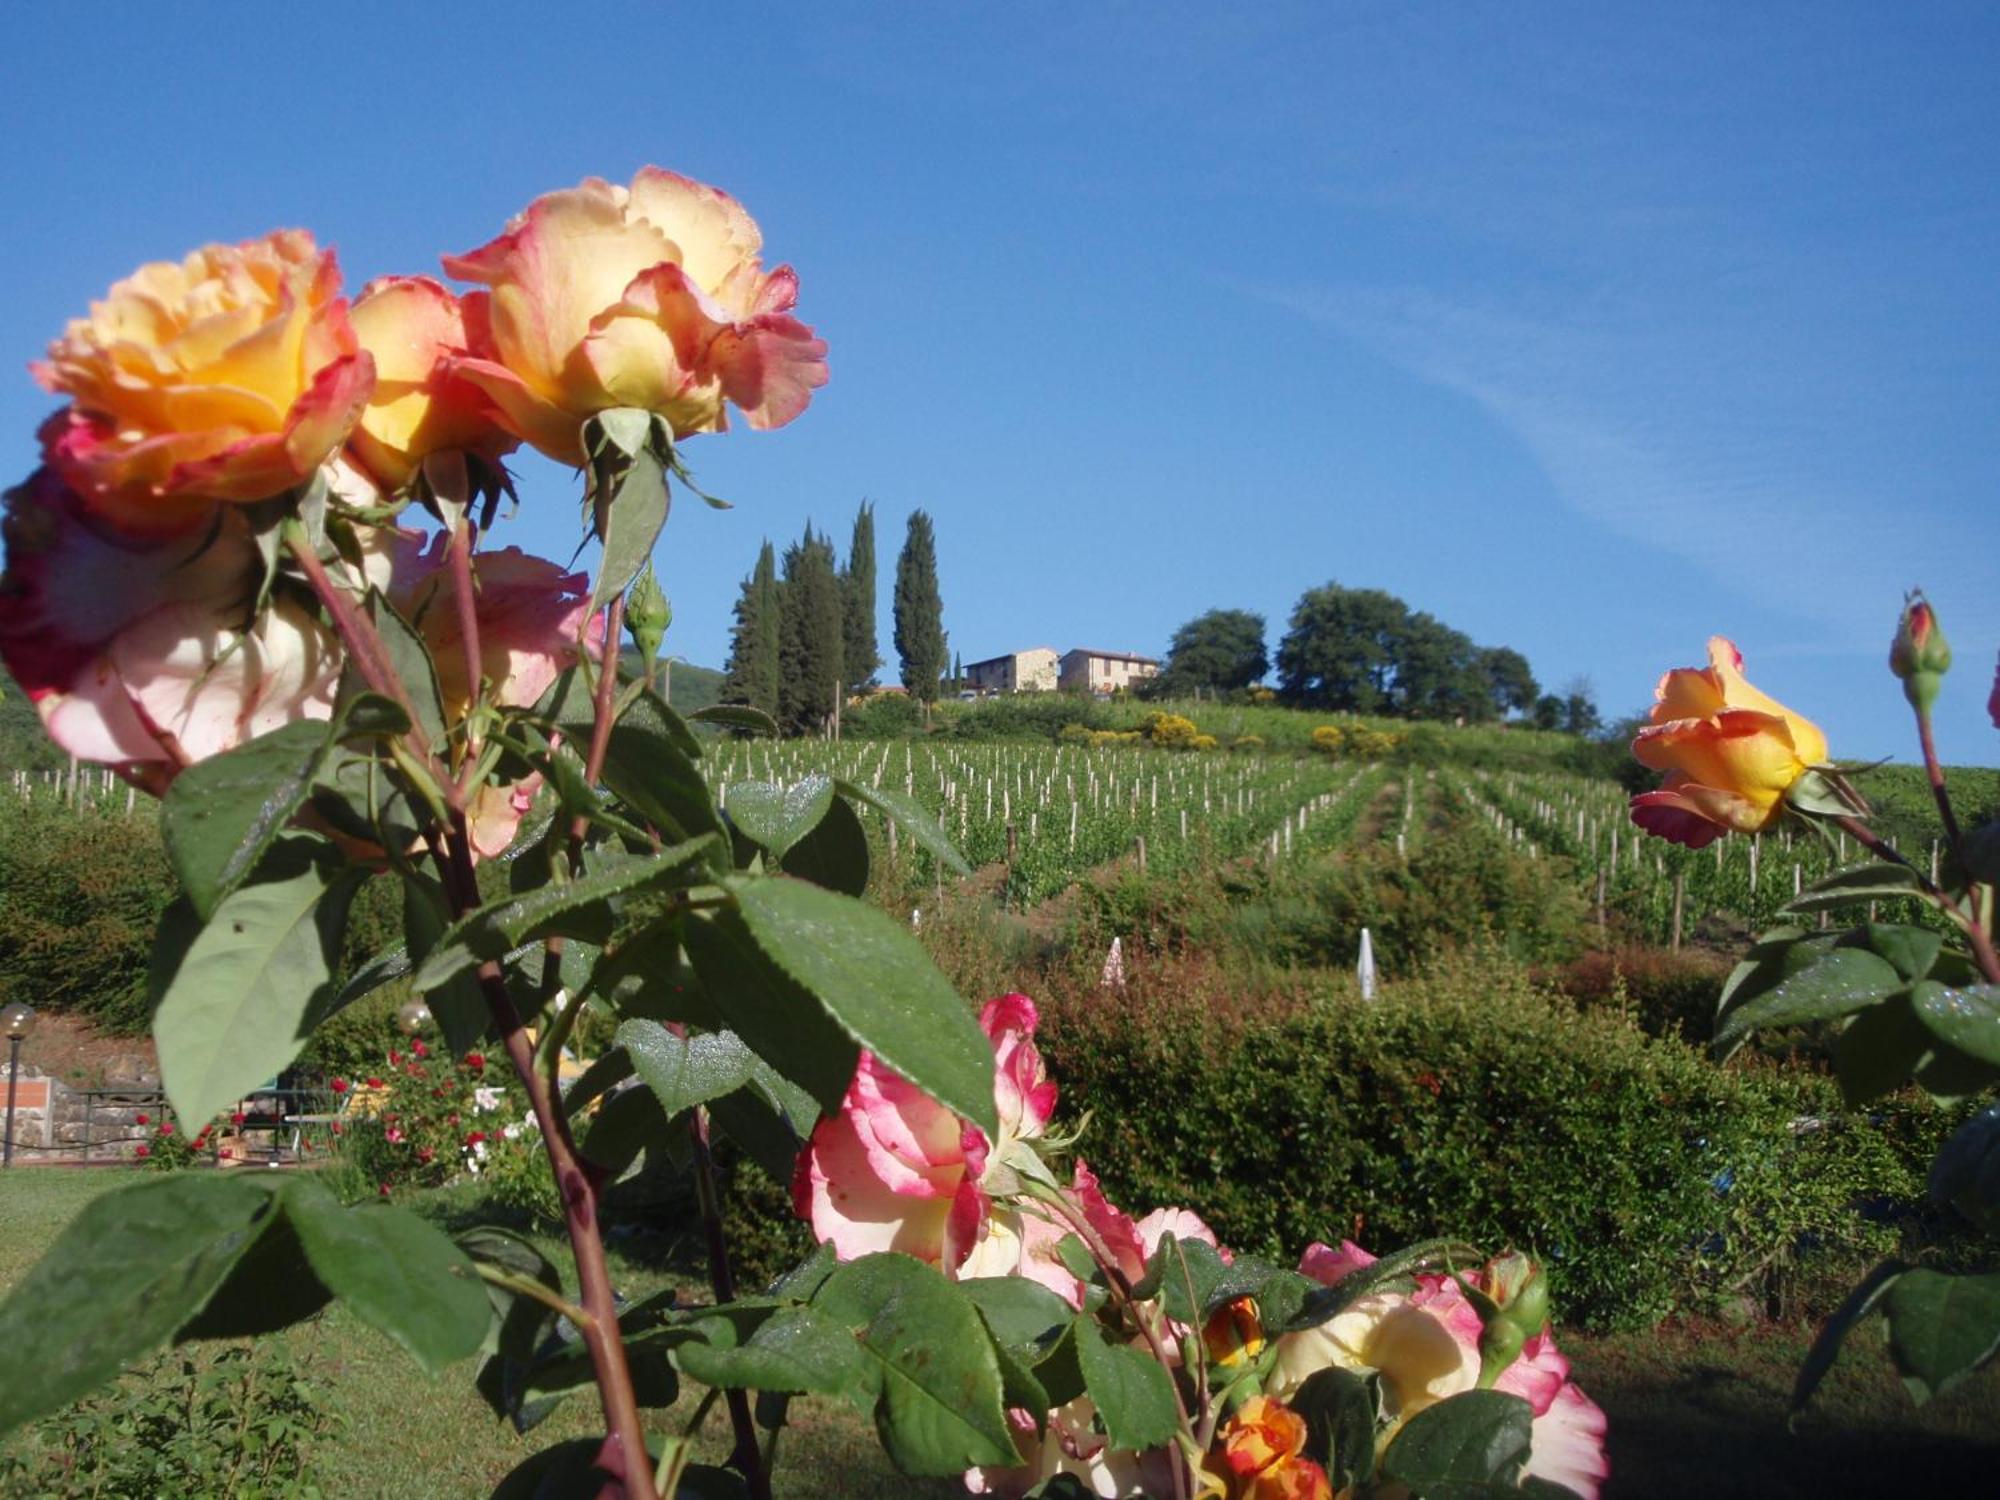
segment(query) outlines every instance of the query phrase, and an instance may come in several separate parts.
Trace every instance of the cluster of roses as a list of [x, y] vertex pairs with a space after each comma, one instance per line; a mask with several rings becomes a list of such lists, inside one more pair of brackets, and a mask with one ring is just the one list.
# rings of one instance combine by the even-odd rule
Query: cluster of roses
[[338, 1095], [354, 1098], [339, 1134], [341, 1154], [387, 1196], [406, 1187], [436, 1187], [465, 1174], [480, 1175], [496, 1150], [519, 1153], [524, 1168], [547, 1173], [536, 1152], [539, 1142], [520, 1120], [532, 1119], [518, 1085], [507, 1073], [489, 1071], [484, 1055], [474, 1050], [455, 1060], [435, 1055], [421, 1039], [388, 1051], [382, 1071], [359, 1080], [335, 1077], [328, 1086]]
[[214, 1127], [212, 1122], [204, 1126], [192, 1137], [179, 1129], [173, 1120], [164, 1118], [155, 1121], [148, 1112], [140, 1112], [133, 1117], [134, 1124], [147, 1130], [146, 1136], [134, 1146], [132, 1154], [135, 1160], [154, 1170], [174, 1170], [192, 1165], [210, 1150]]
[[[641, 406], [664, 417], [677, 437], [724, 428], [731, 403], [757, 428], [792, 419], [826, 378], [825, 345], [791, 315], [797, 280], [789, 268], [762, 269], [757, 225], [725, 192], [649, 167], [624, 188], [594, 179], [538, 199], [495, 240], [443, 266], [481, 289], [460, 294], [423, 275], [380, 278], [348, 302], [334, 253], [296, 229], [144, 266], [68, 327], [33, 374], [67, 402], [40, 429], [43, 466], [5, 498], [6, 573], [0, 583], [0, 654], [62, 747], [158, 794], [180, 769], [293, 720], [331, 717], [345, 650], [312, 595], [272, 568], [270, 502], [320, 483], [350, 545], [323, 549], [332, 586], [359, 597], [377, 588], [431, 646], [447, 715], [461, 716], [482, 689], [463, 663], [458, 612], [435, 599], [445, 582], [445, 547], [393, 522], [412, 491], [457, 502], [502, 482], [497, 461], [522, 441], [563, 462], [582, 463], [581, 424], [604, 409]], [[583, 577], [512, 548], [478, 556], [475, 596], [481, 670], [495, 705], [529, 705], [578, 652], [588, 598]], [[519, 788], [488, 788], [471, 807], [475, 847], [488, 855], [503, 847], [521, 812]]]
[[[979, 1018], [995, 1054], [994, 1094], [1000, 1134], [994, 1139], [864, 1053], [841, 1108], [821, 1118], [799, 1160], [793, 1187], [796, 1210], [843, 1261], [879, 1251], [907, 1252], [957, 1278], [1023, 1275], [1081, 1311], [1089, 1288], [1062, 1253], [1071, 1236], [1126, 1287], [1138, 1285], [1165, 1236], [1204, 1243], [1232, 1258], [1200, 1216], [1184, 1208], [1157, 1208], [1136, 1219], [1110, 1202], [1084, 1160], [1073, 1160], [1065, 1183], [1044, 1161], [1067, 1145], [1049, 1133], [1058, 1093], [1034, 1044], [1037, 1010], [1026, 996], [1008, 995], [985, 1004]], [[1604, 1415], [1575, 1384], [1546, 1327], [1546, 1293], [1538, 1269], [1523, 1256], [1505, 1256], [1467, 1278], [1421, 1275], [1409, 1286], [1364, 1295], [1320, 1326], [1279, 1334], [1269, 1349], [1254, 1299], [1241, 1298], [1214, 1312], [1198, 1347], [1232, 1394], [1201, 1462], [1201, 1493], [1212, 1500], [1332, 1500], [1331, 1481], [1307, 1450], [1307, 1423], [1288, 1403], [1317, 1371], [1336, 1368], [1379, 1376], [1385, 1437], [1432, 1404], [1483, 1386], [1521, 1396], [1534, 1414], [1528, 1472], [1594, 1500], [1607, 1471]], [[1070, 1475], [1094, 1496], [1169, 1494], [1170, 1451], [1126, 1452], [1113, 1448], [1087, 1395], [1049, 1413], [1012, 1412], [1021, 1458], [1019, 1466], [970, 1470], [965, 1483], [972, 1493], [1021, 1496], [1057, 1475]], [[1157, 1302], [1144, 1302], [1117, 1334], [1179, 1360], [1196, 1347]], [[1354, 1244], [1310, 1246], [1298, 1269], [1329, 1287], [1374, 1260]]]

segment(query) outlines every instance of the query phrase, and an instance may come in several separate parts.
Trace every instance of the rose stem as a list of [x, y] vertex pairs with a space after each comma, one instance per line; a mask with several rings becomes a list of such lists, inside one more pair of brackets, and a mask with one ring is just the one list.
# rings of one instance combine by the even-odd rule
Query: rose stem
[[[734, 1301], [736, 1293], [717, 1190], [710, 1143], [708, 1111], [699, 1105], [692, 1112], [691, 1131], [696, 1187], [705, 1236], [712, 1291], [718, 1306]], [[733, 1459], [743, 1471], [752, 1500], [770, 1500], [770, 1483], [762, 1458], [749, 1401], [745, 1390], [731, 1388], [726, 1395], [736, 1447]]]
[[[476, 585], [472, 565], [474, 530], [469, 520], [462, 516], [449, 534], [448, 550], [467, 681], [468, 708], [480, 702], [483, 668], [476, 603]], [[479, 746], [472, 722], [468, 718], [464, 770], [468, 779], [477, 762]]]
[[1980, 969], [1988, 983], [2000, 984], [2000, 956], [1977, 913], [1969, 916], [1945, 895], [1926, 875], [1858, 818], [1844, 816], [1835, 820], [1837, 825], [1854, 837], [1863, 846], [1880, 857], [1911, 869], [1926, 897], [1956, 922], [1965, 934]]
[[1944, 773], [1936, 752], [1931, 717], [1927, 709], [1918, 706], [1915, 711], [1919, 732], [1921, 748], [1928, 778], [1949, 844], [1956, 853], [1961, 848], [1961, 833], [1948, 795]]
[[[580, 1299], [592, 1322], [579, 1330], [590, 1353], [607, 1428], [607, 1448], [615, 1448], [621, 1484], [607, 1486], [600, 1494], [613, 1500], [657, 1500], [651, 1462], [625, 1350], [621, 1340], [602, 1236], [598, 1225], [596, 1176], [578, 1155], [565, 1113], [537, 1067], [524, 1024], [507, 990], [500, 962], [490, 959], [479, 966], [478, 979], [506, 1051], [529, 1096], [565, 1209], [566, 1226], [577, 1269]], [[478, 897], [464, 815], [458, 812], [448, 839], [455, 916], [477, 907]]]

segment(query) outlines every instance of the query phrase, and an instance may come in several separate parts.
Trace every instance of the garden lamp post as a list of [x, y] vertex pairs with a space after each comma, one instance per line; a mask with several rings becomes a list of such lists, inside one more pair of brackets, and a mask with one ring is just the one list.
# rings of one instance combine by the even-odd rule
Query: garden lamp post
[[423, 1000], [413, 998], [400, 1007], [396, 1016], [396, 1025], [406, 1036], [417, 1037], [429, 1029], [433, 1022], [432, 1012]]
[[10, 1166], [14, 1147], [14, 1125], [20, 1049], [26, 1038], [33, 1032], [36, 1015], [34, 1009], [23, 1002], [13, 1002], [0, 1009], [0, 1031], [4, 1031], [9, 1044], [10, 1056], [4, 1138], [4, 1147], [0, 1147], [0, 1166]]

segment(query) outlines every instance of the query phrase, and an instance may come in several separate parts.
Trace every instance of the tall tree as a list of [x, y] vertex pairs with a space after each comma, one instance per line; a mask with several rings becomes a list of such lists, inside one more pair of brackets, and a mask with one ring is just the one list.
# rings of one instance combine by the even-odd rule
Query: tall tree
[[853, 690], [871, 686], [882, 661], [878, 652], [876, 623], [877, 593], [873, 506], [864, 500], [857, 511], [847, 561], [840, 578], [844, 618], [843, 665], [846, 686]]
[[900, 662], [900, 678], [910, 694], [927, 707], [936, 701], [948, 660], [947, 641], [942, 622], [942, 608], [937, 579], [934, 528], [930, 517], [921, 508], [910, 515], [904, 545], [898, 559], [894, 598], [894, 636]]
[[1179, 627], [1171, 640], [1167, 665], [1161, 676], [1160, 693], [1177, 695], [1228, 692], [1244, 688], [1263, 677], [1269, 668], [1264, 617], [1247, 610], [1211, 610]]
[[1563, 689], [1563, 729], [1568, 733], [1581, 736], [1588, 736], [1601, 729], [1603, 721], [1594, 696], [1594, 685], [1588, 676], [1579, 675], [1568, 682]]
[[1540, 689], [1525, 657], [1511, 648], [1484, 648], [1478, 655], [1477, 666], [1485, 681], [1494, 711], [1501, 716], [1511, 713], [1528, 713], [1533, 710], [1540, 695]]
[[1403, 601], [1381, 590], [1354, 590], [1331, 583], [1304, 593], [1294, 610], [1277, 658], [1281, 695], [1300, 706], [1360, 713], [1392, 712], [1397, 659], [1409, 611]]
[[734, 611], [734, 622], [723, 701], [748, 705], [777, 716], [781, 620], [780, 592], [773, 545], [765, 539], [752, 575], [744, 580]]
[[833, 547], [825, 537], [814, 534], [809, 524], [801, 541], [788, 548], [784, 560], [784, 580], [780, 595], [780, 639], [777, 718], [787, 733], [820, 733], [831, 721], [842, 676], [843, 612]]

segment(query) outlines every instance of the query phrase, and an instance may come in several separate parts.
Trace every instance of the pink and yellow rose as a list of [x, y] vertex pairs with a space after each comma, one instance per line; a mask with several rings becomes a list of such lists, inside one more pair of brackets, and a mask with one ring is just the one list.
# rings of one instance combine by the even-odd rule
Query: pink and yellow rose
[[1785, 794], [1806, 771], [1826, 761], [1829, 747], [1819, 727], [1750, 686], [1743, 676], [1741, 654], [1731, 642], [1719, 636], [1710, 639], [1708, 667], [1671, 669], [1659, 682], [1649, 724], [1632, 743], [1633, 755], [1644, 765], [1667, 773], [1663, 788], [1633, 797], [1630, 811], [1633, 822], [1650, 833], [1695, 849], [1729, 832], [1757, 832], [1770, 826], [1782, 816]]
[[349, 321], [336, 258], [303, 230], [281, 230], [235, 245], [208, 245], [178, 261], [146, 264], [70, 325], [32, 370], [44, 387], [74, 402], [50, 418], [41, 432], [46, 460], [93, 510], [128, 532], [158, 535], [200, 525], [214, 501], [249, 502], [273, 496], [304, 481], [345, 441], [371, 391], [375, 372]]
[[373, 391], [348, 441], [350, 453], [361, 468], [387, 492], [402, 491], [430, 455], [458, 450], [497, 460], [516, 440], [497, 425], [481, 388], [455, 374], [452, 362], [469, 356], [468, 330], [460, 299], [431, 277], [383, 277], [365, 287], [351, 308], [351, 323], [362, 348], [373, 358], [376, 375]]
[[1304, 1454], [1308, 1433], [1307, 1423], [1298, 1413], [1271, 1397], [1260, 1395], [1249, 1400], [1220, 1426], [1214, 1447], [1203, 1462], [1205, 1500], [1332, 1500], [1332, 1487], [1324, 1468]]
[[648, 166], [625, 188], [595, 178], [537, 199], [497, 238], [476, 250], [443, 259], [447, 273], [489, 289], [464, 298], [468, 324], [483, 330], [484, 350], [453, 362], [454, 371], [483, 390], [513, 433], [559, 461], [582, 464], [581, 423], [596, 412], [623, 407], [648, 409], [666, 418], [677, 437], [725, 428], [727, 404], [740, 408], [753, 428], [775, 428], [796, 417], [827, 378], [826, 345], [792, 315], [798, 281], [791, 268], [762, 269], [760, 229], [741, 206], [724, 191]]

